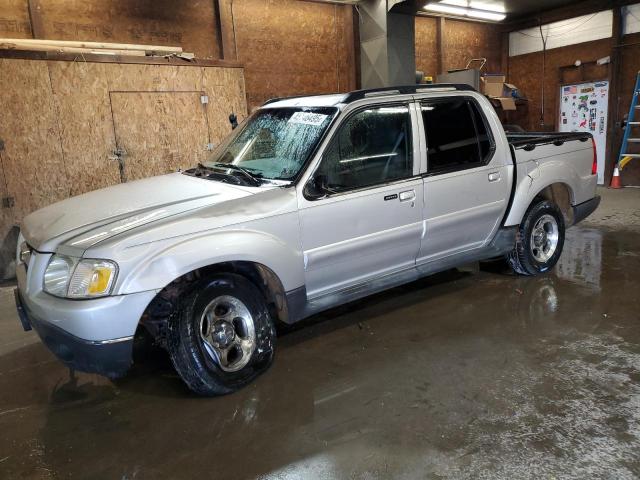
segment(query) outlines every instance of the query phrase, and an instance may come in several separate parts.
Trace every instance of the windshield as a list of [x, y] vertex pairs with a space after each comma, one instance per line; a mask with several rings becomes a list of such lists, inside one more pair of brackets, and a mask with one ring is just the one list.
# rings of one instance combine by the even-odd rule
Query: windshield
[[283, 180], [292, 180], [299, 172], [314, 149], [336, 113], [338, 109], [331, 107], [296, 107], [294, 108], [270, 108], [258, 110], [225, 141], [216, 148], [211, 156], [203, 165], [215, 168], [221, 164], [231, 164], [260, 179]]

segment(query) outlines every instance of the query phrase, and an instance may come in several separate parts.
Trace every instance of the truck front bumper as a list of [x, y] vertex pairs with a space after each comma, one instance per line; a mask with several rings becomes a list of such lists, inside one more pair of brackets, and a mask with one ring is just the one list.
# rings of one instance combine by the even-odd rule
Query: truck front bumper
[[19, 317], [25, 331], [34, 329], [47, 347], [64, 363], [72, 369], [85, 372], [101, 374], [110, 378], [122, 377], [130, 367], [132, 360], [133, 336], [114, 340], [102, 341], [94, 341], [81, 339], [52, 324], [33, 316], [25, 305], [18, 289], [16, 287], [14, 294]]
[[573, 215], [574, 219], [573, 226], [586, 218], [592, 213], [596, 210], [599, 205], [601, 200], [600, 196], [596, 195], [595, 197], [587, 201], [573, 206]]
[[99, 374], [113, 378], [124, 375], [132, 363], [133, 339], [142, 314], [157, 292], [148, 291], [126, 295], [117, 295], [87, 300], [76, 300], [60, 298], [49, 295], [42, 290], [42, 280], [50, 255], [35, 252], [32, 256], [28, 266], [19, 262], [16, 269], [18, 287], [15, 291], [16, 306], [24, 330], [34, 329], [48, 348], [67, 365], [75, 370]]

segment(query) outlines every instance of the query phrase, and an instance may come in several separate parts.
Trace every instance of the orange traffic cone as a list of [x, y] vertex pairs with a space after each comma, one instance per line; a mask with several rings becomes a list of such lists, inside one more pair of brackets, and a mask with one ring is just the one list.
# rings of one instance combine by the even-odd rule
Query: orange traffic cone
[[613, 176], [611, 181], [610, 188], [614, 189], [618, 189], [623, 188], [622, 183], [621, 185], [619, 170], [617, 166], [614, 169]]

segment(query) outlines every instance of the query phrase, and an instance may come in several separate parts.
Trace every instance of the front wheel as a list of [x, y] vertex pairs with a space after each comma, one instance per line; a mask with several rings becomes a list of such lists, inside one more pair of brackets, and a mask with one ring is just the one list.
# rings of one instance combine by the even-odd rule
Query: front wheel
[[546, 272], [555, 266], [561, 254], [564, 244], [565, 230], [564, 217], [555, 203], [545, 200], [534, 204], [528, 209], [522, 222], [519, 227], [515, 246], [512, 252], [508, 255], [507, 260], [515, 272], [522, 275], [536, 275]]
[[169, 322], [168, 337], [168, 350], [175, 368], [183, 380], [192, 391], [201, 395], [210, 396], [226, 394], [235, 391], [249, 383], [272, 364], [275, 346], [275, 329], [262, 294], [256, 286], [244, 277], [233, 274], [221, 274], [195, 284], [179, 303], [177, 315]]

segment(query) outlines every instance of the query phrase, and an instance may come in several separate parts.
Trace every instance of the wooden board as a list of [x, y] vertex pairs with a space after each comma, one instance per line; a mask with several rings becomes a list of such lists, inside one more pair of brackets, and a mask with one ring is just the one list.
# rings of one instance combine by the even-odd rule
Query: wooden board
[[0, 38], [0, 45], [7, 43], [13, 43], [20, 46], [27, 47], [48, 47], [53, 46], [67, 48], [76, 48], [94, 50], [100, 50], [133, 51], [142, 51], [150, 55], [156, 55], [180, 53], [184, 50], [180, 47], [162, 46], [100, 42], [74, 41], [48, 40], [34, 39], [22, 39]]
[[206, 159], [207, 153], [206, 147], [209, 142], [207, 123], [204, 107], [200, 102], [201, 92], [112, 92], [110, 96], [113, 113], [117, 146], [126, 152], [124, 157], [126, 180], [129, 181], [167, 173], [190, 167]]

